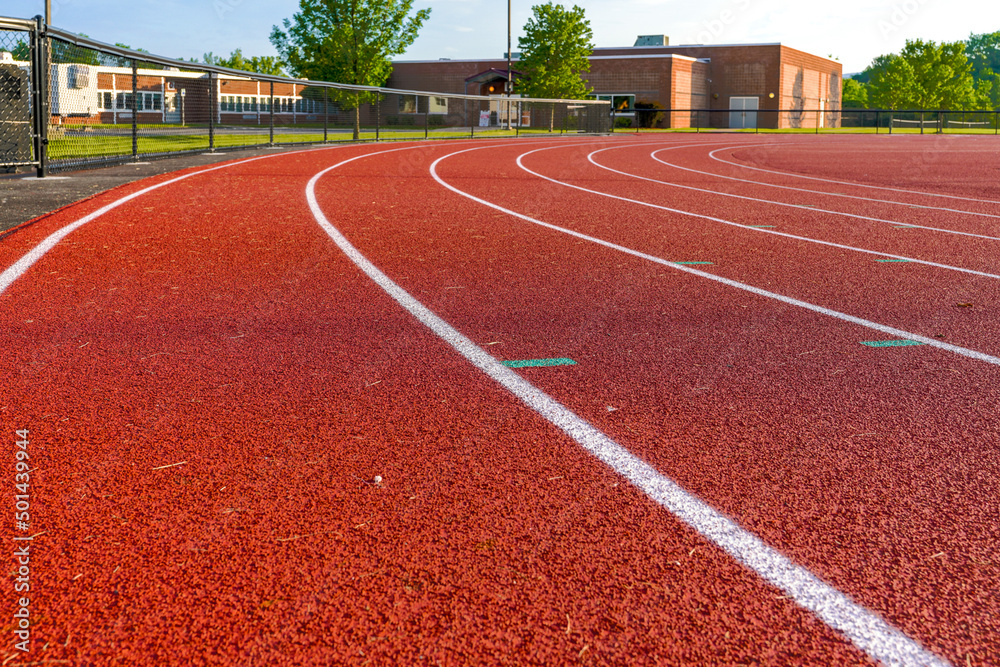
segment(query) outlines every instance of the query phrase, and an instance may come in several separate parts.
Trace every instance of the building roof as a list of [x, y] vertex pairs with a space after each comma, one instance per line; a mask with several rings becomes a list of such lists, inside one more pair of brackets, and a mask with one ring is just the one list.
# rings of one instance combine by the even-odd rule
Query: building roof
[[[465, 79], [465, 83], [483, 83], [492, 80], [499, 79], [507, 81], [507, 69], [490, 68], [486, 70]], [[514, 70], [510, 70], [510, 74], [515, 78], [524, 76], [524, 74]]]

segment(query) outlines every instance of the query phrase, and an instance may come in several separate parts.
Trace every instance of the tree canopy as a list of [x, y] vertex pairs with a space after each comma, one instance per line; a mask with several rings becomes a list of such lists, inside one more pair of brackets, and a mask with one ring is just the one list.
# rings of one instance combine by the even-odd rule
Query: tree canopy
[[518, 66], [526, 76], [517, 82], [516, 89], [530, 97], [561, 99], [583, 99], [591, 92], [581, 75], [590, 69], [589, 57], [595, 48], [592, 42], [593, 34], [583, 9], [574, 5], [571, 11], [550, 2], [532, 7], [533, 16], [524, 27], [524, 36], [518, 39], [518, 46], [521, 52]]
[[983, 109], [997, 107], [998, 80], [992, 68], [994, 64], [1000, 66], [1000, 33], [972, 35], [968, 42], [937, 43], [933, 41], [908, 40], [900, 53], [877, 56], [866, 70], [853, 78], [844, 80], [843, 89], [844, 106], [896, 109]]
[[202, 61], [206, 64], [262, 74], [266, 74], [278, 76], [284, 76], [279, 59], [273, 56], [255, 56], [248, 58], [244, 57], [241, 49], [235, 49], [228, 58], [216, 56], [211, 52], [204, 54]]
[[[282, 22], [284, 29], [274, 26], [270, 38], [284, 64], [294, 76], [325, 81], [364, 86], [383, 86], [392, 71], [391, 58], [404, 52], [415, 40], [419, 30], [430, 15], [430, 8], [412, 13], [413, 0], [300, 0], [300, 11]], [[360, 115], [359, 107], [373, 98], [369, 93], [331, 90], [335, 99], [342, 107], [355, 109], [354, 138], [359, 138]]]

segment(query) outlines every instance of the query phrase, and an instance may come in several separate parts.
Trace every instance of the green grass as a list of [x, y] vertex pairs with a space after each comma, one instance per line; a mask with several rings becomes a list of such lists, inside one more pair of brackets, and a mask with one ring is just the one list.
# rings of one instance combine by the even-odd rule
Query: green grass
[[[84, 132], [78, 133], [69, 132], [64, 134], [54, 133], [49, 140], [49, 160], [83, 159], [132, 155], [132, 136], [102, 136]], [[201, 150], [210, 150], [207, 128], [201, 128], [206, 133], [194, 135], [166, 134], [157, 135], [148, 133], [164, 127], [176, 128], [176, 126], [161, 126], [144, 125], [139, 127], [140, 135], [137, 140], [138, 155]], [[265, 146], [269, 145], [269, 134], [232, 134], [219, 130], [214, 137], [214, 147], [221, 149], [227, 148]], [[321, 127], [310, 132], [283, 132], [277, 127], [274, 136], [274, 144], [323, 143], [324, 135]], [[409, 126], [404, 129], [392, 128], [380, 128], [378, 140], [422, 140], [425, 136], [424, 130]], [[470, 137], [471, 128], [432, 128], [428, 135], [436, 139]], [[516, 132], [504, 130], [482, 130], [475, 128], [475, 137], [514, 137]], [[329, 131], [327, 142], [332, 143], [353, 141], [353, 132]], [[377, 138], [374, 130], [365, 129], [359, 136], [359, 141], [373, 141]], [[117, 126], [101, 126], [112, 128]]]

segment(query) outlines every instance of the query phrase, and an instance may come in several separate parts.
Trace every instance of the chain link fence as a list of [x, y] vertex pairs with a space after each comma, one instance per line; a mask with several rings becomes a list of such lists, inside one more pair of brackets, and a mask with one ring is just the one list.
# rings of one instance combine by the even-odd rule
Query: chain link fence
[[33, 53], [32, 30], [34, 26], [27, 22], [22, 23], [0, 20], [0, 172], [13, 171], [19, 166], [35, 164], [35, 148], [33, 143], [31, 93]]
[[499, 136], [517, 136], [527, 133], [606, 133], [610, 131], [609, 103], [595, 100], [577, 101], [487, 97], [354, 86], [257, 74], [170, 59], [96, 42], [34, 21], [0, 19], [0, 170], [32, 165], [40, 172], [125, 163], [188, 153], [316, 143]]

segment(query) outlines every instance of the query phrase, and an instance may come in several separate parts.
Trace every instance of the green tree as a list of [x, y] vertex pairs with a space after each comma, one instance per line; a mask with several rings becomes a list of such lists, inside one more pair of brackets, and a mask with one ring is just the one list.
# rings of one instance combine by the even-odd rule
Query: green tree
[[235, 49], [228, 58], [216, 57], [211, 51], [203, 55], [203, 62], [207, 64], [250, 72], [280, 76], [284, 75], [280, 61], [275, 56], [253, 56], [248, 59], [243, 56], [241, 49]]
[[842, 108], [847, 109], [864, 109], [868, 108], [868, 90], [867, 85], [852, 78], [844, 78], [842, 85]]
[[[360, 86], [383, 86], [392, 71], [391, 58], [404, 52], [416, 38], [419, 30], [430, 14], [430, 9], [423, 9], [411, 14], [413, 0], [300, 0], [299, 12], [283, 22], [284, 30], [274, 25], [270, 38], [282, 60], [294, 76]], [[360, 106], [374, 98], [372, 93], [360, 91], [344, 91], [332, 89], [333, 96], [341, 107], [354, 110], [354, 140], [360, 137]]]
[[991, 33], [971, 34], [966, 44], [966, 54], [971, 63], [973, 76], [976, 81], [977, 90], [985, 95], [987, 86], [989, 87], [989, 108], [1000, 108], [1000, 75], [996, 74], [1000, 71], [1000, 31]]
[[886, 109], [900, 109], [912, 106], [912, 92], [915, 86], [915, 76], [912, 66], [903, 58], [896, 54], [877, 56], [869, 68], [868, 96], [871, 107]]
[[524, 27], [524, 36], [517, 39], [521, 55], [518, 64], [526, 76], [517, 82], [517, 90], [530, 97], [564, 99], [581, 99], [587, 96], [590, 90], [581, 75], [590, 69], [589, 56], [593, 53], [592, 31], [583, 9], [574, 5], [571, 11], [551, 2], [532, 7], [533, 16]]

